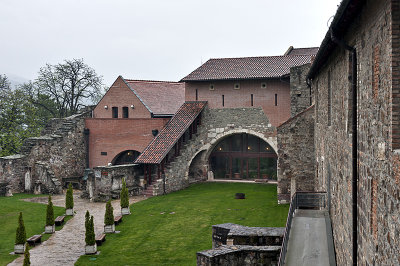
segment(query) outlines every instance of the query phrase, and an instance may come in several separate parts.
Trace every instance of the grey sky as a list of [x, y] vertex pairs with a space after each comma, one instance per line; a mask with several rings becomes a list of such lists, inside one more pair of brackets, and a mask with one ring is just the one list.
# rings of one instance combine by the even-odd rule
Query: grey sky
[[106, 85], [110, 85], [121, 74], [124, 78], [178, 81], [210, 58], [279, 55], [283, 54], [290, 45], [297, 47], [308, 47], [319, 46], [327, 30], [327, 22], [335, 13], [340, 0], [250, 0], [243, 1], [229, 0], [203, 0], [199, 1], [183, 0], [91, 0], [0, 0], [0, 72], [18, 76], [28, 79], [35, 79], [40, 68], [47, 63], [54, 64], [61, 62], [65, 59], [81, 58], [103, 76]]

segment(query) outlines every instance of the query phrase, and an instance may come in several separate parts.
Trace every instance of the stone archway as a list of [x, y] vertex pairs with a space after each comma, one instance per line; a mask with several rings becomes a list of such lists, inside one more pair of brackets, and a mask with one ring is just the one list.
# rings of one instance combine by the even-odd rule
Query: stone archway
[[[257, 137], [268, 144], [276, 156], [277, 152], [277, 137], [266, 136], [262, 133], [253, 130], [247, 129], [233, 129], [228, 131], [218, 133], [207, 143], [201, 146], [188, 162], [186, 168], [185, 179], [189, 179], [190, 174], [198, 170], [193, 166], [197, 165], [200, 166], [202, 171], [208, 175], [206, 176], [204, 173], [204, 179], [207, 178], [208, 177], [209, 180], [214, 178], [214, 174], [210, 166], [209, 162], [209, 158], [211, 154], [220, 141], [230, 136], [238, 134], [246, 134]], [[276, 179], [276, 172], [275, 177]]]
[[129, 164], [133, 164], [136, 159], [140, 154], [141, 153], [135, 150], [125, 150], [116, 155], [111, 162], [113, 166], [114, 165], [120, 165]]

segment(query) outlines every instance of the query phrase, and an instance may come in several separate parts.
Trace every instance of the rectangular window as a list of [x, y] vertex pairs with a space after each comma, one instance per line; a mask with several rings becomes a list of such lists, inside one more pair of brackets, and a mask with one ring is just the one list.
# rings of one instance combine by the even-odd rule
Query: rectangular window
[[118, 107], [112, 107], [112, 118], [118, 118]]
[[328, 71], [328, 126], [331, 126], [331, 122], [332, 108], [332, 97], [331, 82], [330, 71]]
[[102, 157], [103, 156], [106, 156], [107, 154], [107, 152], [101, 152]]
[[253, 94], [251, 94], [251, 106], [253, 106]]
[[279, 105], [278, 104], [278, 97], [276, 93], [275, 95], [275, 106]]
[[198, 101], [198, 89], [196, 89], [195, 92], [195, 100]]
[[224, 106], [224, 95], [222, 95], [222, 106]]
[[122, 108], [123, 114], [123, 118], [128, 118], [129, 116], [129, 114], [128, 107], [124, 107]]

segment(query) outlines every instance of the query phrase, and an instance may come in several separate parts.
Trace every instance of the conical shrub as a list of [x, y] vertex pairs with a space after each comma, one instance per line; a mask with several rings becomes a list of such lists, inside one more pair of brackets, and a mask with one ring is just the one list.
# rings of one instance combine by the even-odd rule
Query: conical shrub
[[123, 179], [122, 187], [120, 195], [120, 204], [121, 208], [128, 208], [129, 206], [129, 197], [128, 188], [127, 190], [125, 179]]
[[66, 193], [66, 199], [65, 203], [66, 205], [66, 209], [72, 209], [74, 207], [73, 196], [73, 189], [71, 184], [70, 182]]
[[22, 212], [20, 212], [18, 220], [18, 226], [16, 232], [16, 237], [15, 244], [19, 245], [20, 244], [25, 244], [26, 240], [26, 233], [24, 224], [22, 214]]
[[108, 201], [106, 204], [106, 208], [104, 222], [105, 225], [113, 225], [114, 223], [114, 221], [113, 208], [111, 204], [111, 201]]
[[46, 226], [50, 226], [54, 225], [55, 221], [54, 216], [54, 210], [53, 205], [51, 200], [51, 196], [49, 195], [48, 199], [48, 203], [46, 213]]
[[85, 239], [86, 245], [91, 246], [95, 244], [95, 238], [94, 227], [94, 223], [93, 216], [92, 216], [86, 221], [85, 222], [86, 228], [85, 235]]
[[27, 266], [31, 265], [30, 260], [30, 255], [29, 248], [30, 250], [29, 246], [27, 246], [24, 253], [24, 257], [23, 266]]

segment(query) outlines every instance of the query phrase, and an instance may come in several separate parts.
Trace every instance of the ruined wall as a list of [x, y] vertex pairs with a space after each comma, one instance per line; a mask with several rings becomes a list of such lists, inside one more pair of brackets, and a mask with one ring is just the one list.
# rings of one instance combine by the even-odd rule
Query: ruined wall
[[312, 91], [307, 84], [306, 77], [310, 68], [311, 64], [306, 64], [301, 66], [293, 67], [290, 70], [290, 96], [291, 100], [290, 109], [291, 107], [290, 113], [291, 117], [292, 117], [308, 108], [311, 104]]
[[[345, 42], [356, 47], [358, 60], [357, 70], [358, 74], [357, 92], [358, 102], [358, 153], [359, 157], [358, 206], [358, 262], [362, 265], [400, 265], [400, 241], [398, 237], [400, 230], [400, 218], [399, 197], [400, 193], [399, 162], [397, 151], [392, 149], [392, 124], [399, 121], [393, 121], [392, 104], [399, 87], [392, 87], [392, 79], [398, 81], [399, 77], [392, 74], [392, 53], [399, 54], [399, 1], [367, 1], [345, 37]], [[316, 92], [316, 124], [315, 137], [318, 183], [319, 189], [327, 190], [331, 199], [330, 209], [337, 260], [338, 265], [350, 265], [352, 261], [352, 230], [351, 181], [352, 175], [351, 152], [351, 129], [349, 125], [351, 105], [351, 88], [349, 79], [351, 62], [347, 51], [337, 48], [313, 82]]]
[[120, 197], [120, 193], [122, 188], [122, 180], [125, 179], [128, 190], [131, 196], [135, 195], [139, 195], [143, 190], [143, 175], [141, 167], [135, 164], [131, 164], [129, 165], [121, 165], [113, 166], [97, 167], [93, 168], [93, 172], [89, 174], [86, 190], [86, 196], [90, 199], [94, 201], [107, 201], [111, 199], [115, 199]]
[[288, 120], [277, 128], [278, 154], [278, 203], [286, 203], [290, 202], [291, 195], [296, 191], [315, 191], [316, 186], [315, 171], [314, 126], [314, 106], [312, 106]]
[[84, 118], [90, 115], [90, 111], [85, 113], [61, 119], [52, 119], [44, 130], [42, 136], [33, 138], [26, 139], [21, 149], [21, 154], [17, 155], [0, 158], [0, 180], [9, 180], [13, 192], [57, 193], [62, 193], [63, 178], [78, 178], [82, 176], [86, 167], [86, 147], [84, 135], [84, 129], [85, 125]]
[[[215, 109], [210, 109], [206, 107], [202, 114], [202, 121], [197, 133], [193, 138], [185, 143], [180, 155], [174, 159], [172, 163], [165, 169], [166, 188], [166, 192], [168, 192], [182, 189], [188, 186], [190, 182], [212, 178], [212, 172], [209, 171], [208, 158], [213, 149], [218, 142], [225, 137], [233, 134], [246, 133], [254, 135], [261, 138], [269, 144], [275, 151], [277, 150], [276, 137], [276, 128], [272, 126], [261, 108], [237, 108]], [[163, 193], [163, 183], [160, 179], [154, 186], [154, 195], [159, 195]], [[195, 176], [189, 176], [190, 173], [203, 173], [202, 179], [198, 174]]]

